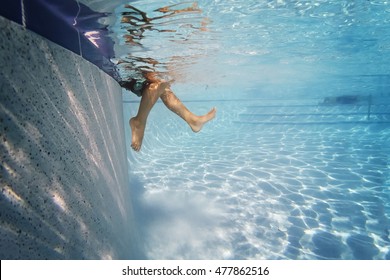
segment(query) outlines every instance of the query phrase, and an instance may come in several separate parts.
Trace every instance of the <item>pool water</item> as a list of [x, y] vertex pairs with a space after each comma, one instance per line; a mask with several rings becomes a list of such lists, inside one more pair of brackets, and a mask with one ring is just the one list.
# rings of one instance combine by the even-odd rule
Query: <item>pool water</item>
[[[390, 19], [390, 3], [382, 1], [198, 1], [202, 15], [211, 19], [206, 36], [195, 35], [197, 46], [189, 64], [179, 66], [182, 74], [172, 88], [192, 112], [203, 115], [214, 105], [218, 109], [217, 117], [196, 135], [161, 103], [157, 103], [149, 118], [142, 149], [138, 154], [128, 149], [129, 170], [136, 214], [144, 240], [145, 256], [152, 259], [390, 259], [390, 179], [389, 166], [390, 144], [390, 97], [388, 89], [390, 84], [390, 32], [386, 27]], [[124, 92], [125, 120], [137, 113], [139, 98]], [[151, 31], [144, 45], [150, 57], [161, 33]], [[164, 1], [136, 1], [131, 4], [144, 9], [166, 6]], [[169, 61], [170, 52], [180, 52], [183, 43], [164, 53], [160, 51], [164, 45], [161, 41], [156, 50], [162, 61]], [[359, 97], [352, 102], [341, 102], [336, 97]], [[125, 127], [129, 145], [132, 133]], [[332, 102], [324, 102], [328, 96]]]
[[[324, 122], [318, 117], [307, 116], [307, 123], [300, 118], [290, 124], [271, 124], [278, 114], [268, 116], [268, 120], [255, 121], [250, 114], [267, 109], [275, 111], [275, 107], [265, 108], [263, 100], [237, 103], [229, 102], [218, 104], [218, 118], [197, 135], [193, 135], [186, 126], [172, 116], [161, 104], [157, 105], [151, 116], [143, 149], [140, 154], [129, 153], [131, 184], [138, 199], [138, 216], [143, 227], [148, 257], [160, 259], [192, 258], [199, 259], [389, 259], [390, 234], [389, 229], [389, 175], [388, 156], [390, 152], [390, 136], [388, 124], [347, 122], [339, 124]], [[209, 102], [188, 103], [194, 111], [205, 112]], [[295, 112], [296, 107], [283, 107], [283, 113]]]

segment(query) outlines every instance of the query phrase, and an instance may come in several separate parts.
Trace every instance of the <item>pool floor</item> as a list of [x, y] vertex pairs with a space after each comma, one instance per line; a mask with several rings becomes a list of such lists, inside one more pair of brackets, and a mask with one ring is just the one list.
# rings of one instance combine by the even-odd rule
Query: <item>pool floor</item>
[[[198, 134], [194, 134], [161, 104], [157, 104], [150, 117], [142, 151], [138, 154], [129, 151], [131, 187], [137, 199], [136, 209], [145, 238], [146, 257], [154, 259], [390, 259], [390, 190], [389, 162], [390, 146], [390, 131], [386, 109], [379, 106], [373, 109], [374, 114], [367, 120], [366, 107], [324, 107], [313, 105], [275, 106], [264, 106], [264, 102], [248, 101], [219, 103], [218, 108], [218, 117]], [[206, 112], [211, 102], [195, 102], [188, 104], [191, 110], [201, 113]]]

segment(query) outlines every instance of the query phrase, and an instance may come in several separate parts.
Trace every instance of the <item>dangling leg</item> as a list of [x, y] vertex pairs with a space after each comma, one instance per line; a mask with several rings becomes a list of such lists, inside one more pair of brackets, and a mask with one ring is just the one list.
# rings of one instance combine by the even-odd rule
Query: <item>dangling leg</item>
[[202, 129], [203, 125], [215, 117], [216, 112], [215, 108], [211, 109], [208, 113], [202, 116], [198, 116], [194, 114], [186, 108], [184, 104], [174, 95], [170, 88], [167, 88], [163, 94], [162, 93], [160, 97], [166, 106], [168, 108], [179, 116], [184, 119], [194, 132], [198, 132]]
[[132, 141], [131, 146], [135, 151], [139, 151], [141, 148], [145, 129], [148, 116], [151, 110], [162, 93], [164, 92], [167, 85], [166, 83], [152, 82], [148, 87], [143, 93], [141, 99], [137, 115], [130, 119], [129, 123], [132, 131]]

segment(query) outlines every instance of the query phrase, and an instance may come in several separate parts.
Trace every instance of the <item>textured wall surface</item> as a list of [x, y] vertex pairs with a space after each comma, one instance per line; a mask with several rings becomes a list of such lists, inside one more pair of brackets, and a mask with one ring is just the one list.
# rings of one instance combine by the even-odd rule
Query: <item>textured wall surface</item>
[[138, 239], [133, 217], [127, 169], [121, 91], [116, 82], [102, 72], [96, 67], [70, 52], [19, 26], [0, 17], [0, 165], [0, 259], [128, 259], [140, 257], [137, 247]]

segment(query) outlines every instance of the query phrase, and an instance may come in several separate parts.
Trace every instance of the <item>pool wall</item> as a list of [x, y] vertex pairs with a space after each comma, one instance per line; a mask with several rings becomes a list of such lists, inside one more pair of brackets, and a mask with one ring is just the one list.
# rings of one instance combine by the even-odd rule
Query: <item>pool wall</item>
[[139, 242], [132, 210], [126, 155], [121, 89], [114, 80], [92, 64], [71, 52], [0, 16], [0, 62], [2, 66], [0, 73], [0, 155], [1, 159], [0, 172], [0, 259], [125, 259], [142, 258], [138, 246]]

